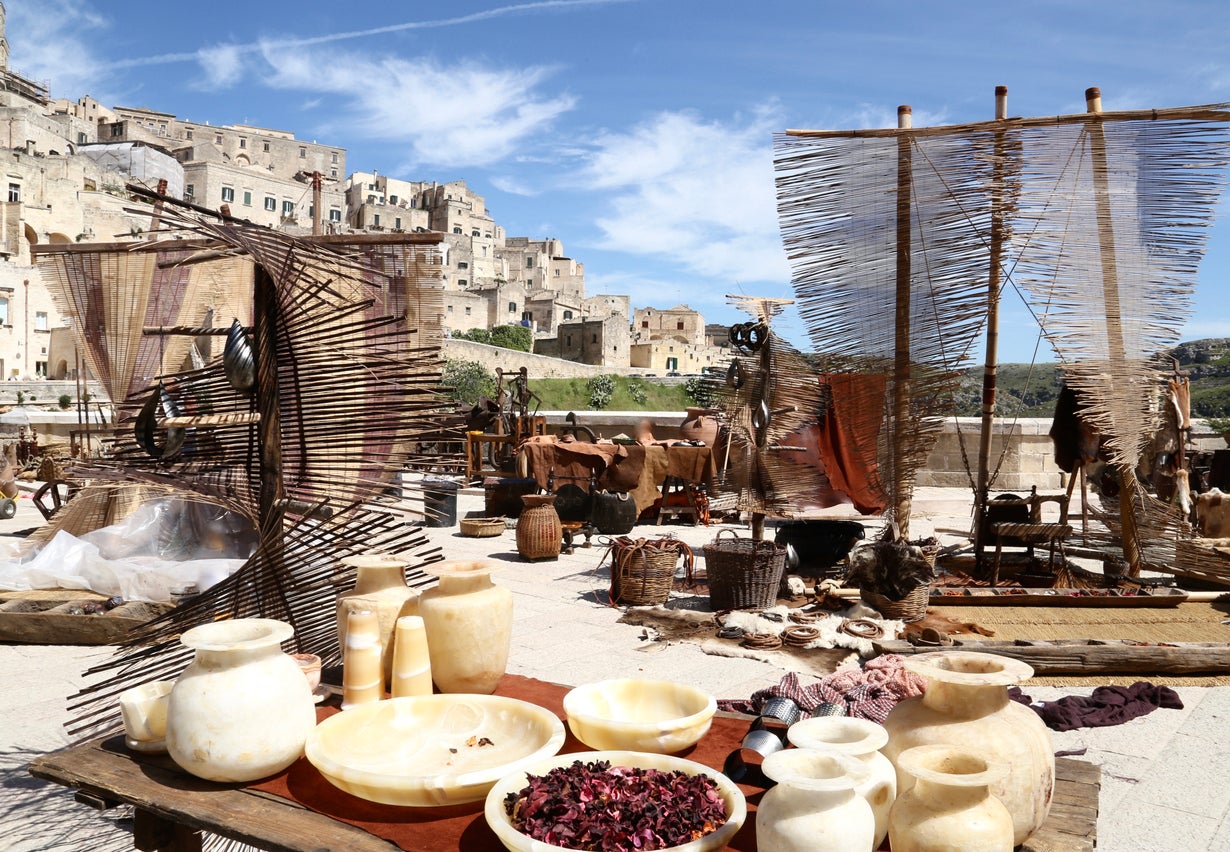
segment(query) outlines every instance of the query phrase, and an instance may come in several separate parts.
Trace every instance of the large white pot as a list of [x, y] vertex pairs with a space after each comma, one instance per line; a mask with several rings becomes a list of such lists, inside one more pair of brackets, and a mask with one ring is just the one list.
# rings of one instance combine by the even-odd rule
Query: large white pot
[[773, 753], [764, 758], [762, 768], [765, 774], [778, 783], [763, 795], [756, 814], [756, 843], [760, 852], [868, 852], [873, 849], [875, 822], [871, 806], [854, 789], [868, 779], [869, 771], [863, 763], [848, 756], [811, 749], [794, 748]]
[[317, 722], [310, 684], [294, 659], [282, 651], [281, 643], [293, 635], [293, 627], [281, 621], [255, 618], [226, 620], [195, 627], [183, 634], [180, 642], [196, 651], [196, 657], [175, 682], [168, 704], [166, 741], [169, 754], [180, 767], [203, 779], [225, 782], [246, 782], [278, 773], [295, 761], [302, 753], [307, 736]]
[[882, 752], [896, 765], [899, 798], [915, 781], [896, 760], [903, 751], [920, 745], [947, 745], [1007, 765], [1007, 774], [991, 784], [990, 792], [1006, 806], [1013, 817], [1015, 846], [1021, 844], [1043, 824], [1051, 806], [1054, 784], [1054, 756], [1050, 733], [1034, 711], [1008, 698], [1008, 687], [1032, 676], [1034, 670], [1024, 662], [993, 654], [961, 651], [943, 651], [909, 656], [904, 666], [927, 679], [926, 693], [898, 703], [884, 722], [890, 738]]

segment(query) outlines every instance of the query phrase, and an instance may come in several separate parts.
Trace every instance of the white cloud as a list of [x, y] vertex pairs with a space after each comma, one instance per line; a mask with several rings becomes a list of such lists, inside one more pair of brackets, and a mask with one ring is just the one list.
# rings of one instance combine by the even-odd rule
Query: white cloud
[[545, 134], [554, 120], [574, 107], [575, 99], [568, 94], [544, 95], [538, 91], [553, 71], [544, 67], [498, 69], [467, 61], [448, 66], [422, 59], [411, 60], [393, 57], [374, 59], [358, 55], [340, 56], [332, 51], [327, 58], [302, 49], [288, 50], [267, 44], [261, 54], [274, 73], [266, 82], [277, 88], [329, 93], [346, 99], [339, 125], [324, 131], [406, 142], [410, 148], [410, 164], [449, 167], [487, 165], [507, 158]]
[[207, 90], [218, 90], [232, 87], [242, 79], [247, 69], [245, 56], [249, 51], [241, 45], [231, 44], [222, 44], [202, 49], [198, 53], [198, 63], [205, 78], [196, 82], [196, 87]]
[[8, 38], [11, 50], [10, 69], [33, 80], [50, 84], [53, 97], [76, 98], [93, 88], [96, 95], [101, 93], [96, 89], [108, 79], [107, 64], [98, 57], [90, 45], [97, 40], [99, 31], [107, 28], [108, 22], [84, 0], [39, 0], [39, 2], [11, 2], [6, 5]]
[[540, 194], [540, 190], [536, 188], [526, 185], [524, 181], [511, 176], [497, 176], [491, 178], [490, 182], [492, 186], [501, 191], [509, 194], [527, 197], [534, 197]]
[[785, 282], [790, 278], [777, 224], [772, 155], [772, 132], [781, 124], [771, 109], [763, 109], [748, 120], [726, 123], [705, 121], [690, 113], [663, 113], [626, 133], [608, 133], [599, 137], [587, 168], [581, 177], [590, 189], [614, 191], [608, 212], [595, 220], [604, 235], [602, 248], [672, 260], [698, 276], [726, 281]]

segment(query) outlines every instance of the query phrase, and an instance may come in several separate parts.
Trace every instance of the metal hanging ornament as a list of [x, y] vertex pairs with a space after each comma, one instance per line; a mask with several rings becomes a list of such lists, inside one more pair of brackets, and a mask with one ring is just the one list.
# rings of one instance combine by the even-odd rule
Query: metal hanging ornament
[[135, 428], [135, 438], [139, 446], [155, 459], [169, 460], [180, 452], [186, 439], [186, 429], [179, 427], [166, 427], [163, 443], [159, 444], [157, 435], [159, 419], [181, 416], [179, 408], [160, 381], [148, 397], [136, 419]]
[[239, 392], [250, 393], [256, 386], [256, 371], [255, 354], [246, 333], [238, 320], [234, 319], [227, 333], [223, 357], [224, 372], [228, 382], [232, 388]]

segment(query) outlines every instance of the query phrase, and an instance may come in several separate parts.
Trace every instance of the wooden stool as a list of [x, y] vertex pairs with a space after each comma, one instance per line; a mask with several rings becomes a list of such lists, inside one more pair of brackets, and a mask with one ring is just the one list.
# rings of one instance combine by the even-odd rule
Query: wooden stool
[[[661, 525], [665, 517], [690, 517], [693, 525], [697, 525], [700, 519], [698, 510], [693, 497], [692, 485], [677, 477], [668, 476], [664, 481], [662, 491], [662, 499], [657, 520], [657, 525]], [[668, 505], [668, 497], [672, 494], [682, 494], [685, 502]]]
[[1065, 523], [997, 523], [992, 525], [992, 530], [996, 538], [996, 550], [990, 582], [993, 589], [998, 581], [1001, 555], [1004, 539], [1011, 539], [1024, 543], [1031, 555], [1035, 544], [1048, 544], [1050, 552], [1050, 563], [1053, 569], [1056, 547], [1064, 557], [1063, 542], [1073, 532], [1073, 528]]

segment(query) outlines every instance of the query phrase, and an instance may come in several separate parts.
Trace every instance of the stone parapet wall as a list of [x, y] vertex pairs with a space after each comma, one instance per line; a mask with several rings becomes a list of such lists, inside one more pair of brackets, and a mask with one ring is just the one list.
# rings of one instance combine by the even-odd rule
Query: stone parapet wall
[[624, 371], [609, 367], [589, 365], [462, 340], [449, 338], [443, 341], [443, 356], [448, 359], [480, 362], [486, 369], [493, 371], [498, 367], [507, 372], [516, 372], [522, 365], [527, 368], [531, 390], [534, 379], [553, 378], [585, 378], [605, 374]]

